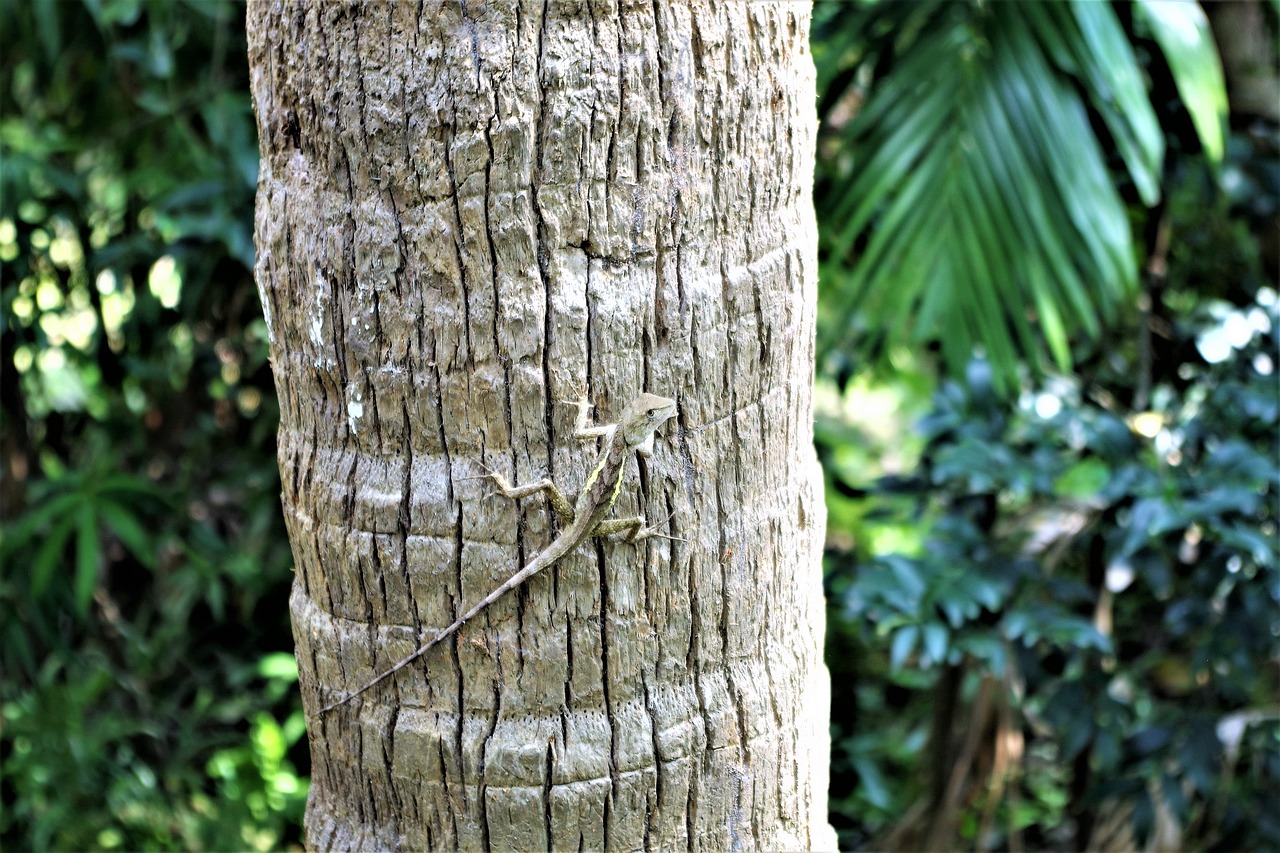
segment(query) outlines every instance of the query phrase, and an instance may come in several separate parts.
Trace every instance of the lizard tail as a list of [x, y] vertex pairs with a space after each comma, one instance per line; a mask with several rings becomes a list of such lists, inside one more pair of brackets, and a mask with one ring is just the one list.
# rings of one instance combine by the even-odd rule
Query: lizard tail
[[413, 652], [396, 663], [392, 667], [354, 691], [322, 707], [318, 713], [323, 715], [353, 699], [390, 677], [426, 653], [432, 648], [455, 633], [483, 610], [530, 577], [560, 558], [568, 549], [562, 549], [554, 542], [526, 566], [451, 624]]

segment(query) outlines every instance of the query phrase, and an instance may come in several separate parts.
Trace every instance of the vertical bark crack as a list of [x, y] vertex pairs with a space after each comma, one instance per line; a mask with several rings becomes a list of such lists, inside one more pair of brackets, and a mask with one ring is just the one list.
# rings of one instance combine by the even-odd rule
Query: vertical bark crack
[[[647, 676], [641, 673], [641, 685], [646, 711], [649, 716], [655, 778], [653, 797], [660, 809], [664, 803], [665, 785], [665, 773], [660, 744], [661, 730], [661, 722], [655, 706]], [[644, 846], [647, 850], [653, 848], [656, 835], [660, 839], [660, 830], [655, 824], [655, 813], [651, 810], [646, 814]]]
[[611, 687], [612, 676], [609, 658], [612, 642], [609, 613], [611, 608], [610, 586], [607, 574], [608, 570], [603, 547], [598, 541], [595, 548], [600, 581], [601, 597], [599, 629], [601, 640], [601, 678], [604, 710], [609, 729], [608, 769], [611, 783], [610, 792], [605, 804], [603, 833], [607, 844], [611, 830], [612, 805], [619, 797], [621, 784], [618, 772], [618, 723], [616, 719]]
[[545, 778], [542, 792], [544, 807], [544, 828], [547, 850], [555, 850], [553, 827], [553, 785], [554, 767], [556, 760], [554, 742], [554, 735], [548, 741], [546, 746], [545, 769]]

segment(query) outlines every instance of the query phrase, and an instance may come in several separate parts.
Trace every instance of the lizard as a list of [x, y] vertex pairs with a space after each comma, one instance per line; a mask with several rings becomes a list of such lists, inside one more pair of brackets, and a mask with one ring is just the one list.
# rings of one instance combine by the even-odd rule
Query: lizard
[[623, 411], [616, 424], [587, 426], [591, 404], [585, 399], [573, 403], [579, 408], [573, 436], [581, 440], [606, 439], [575, 503], [571, 503], [550, 479], [545, 478], [533, 484], [514, 486], [500, 474], [490, 471], [478, 479], [491, 479], [499, 492], [509, 499], [519, 499], [545, 491], [553, 509], [567, 526], [550, 544], [526, 565], [451, 624], [387, 670], [357, 689], [321, 708], [319, 713], [324, 714], [342, 705], [395, 674], [457, 631], [487, 607], [526, 580], [566, 556], [588, 539], [597, 536], [624, 534], [624, 541], [631, 543], [653, 536], [675, 539], [657, 532], [662, 525], [647, 526], [643, 516], [620, 519], [605, 519], [621, 493], [627, 463], [632, 451], [647, 458], [652, 455], [656, 431], [676, 413], [676, 400], [642, 392]]

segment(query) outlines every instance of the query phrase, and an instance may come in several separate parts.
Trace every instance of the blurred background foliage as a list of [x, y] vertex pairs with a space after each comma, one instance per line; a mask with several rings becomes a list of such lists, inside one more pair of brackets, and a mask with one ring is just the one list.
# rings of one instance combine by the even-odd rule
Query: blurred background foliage
[[[818, 4], [813, 29], [823, 126], [815, 197], [822, 225], [818, 449], [828, 472], [828, 640], [833, 680], [832, 820], [848, 848], [1263, 849], [1280, 841], [1280, 606], [1276, 268], [1280, 195], [1274, 2], [1152, 4], [926, 2]], [[0, 844], [7, 849], [269, 849], [298, 846], [308, 766], [286, 605], [291, 574], [274, 457], [275, 402], [252, 270], [252, 209], [257, 153], [248, 95], [242, 5], [218, 0], [0, 0], [0, 453], [0, 667]]]
[[1246, 2], [1203, 8], [1193, 3], [922, 3], [817, 4], [814, 32], [822, 125], [816, 199], [823, 231], [816, 442], [828, 476], [828, 659], [833, 675], [832, 819], [845, 846], [869, 849], [1237, 850], [1275, 848], [1280, 838], [1280, 583], [1276, 544], [1280, 473], [1276, 271], [1280, 234], [1280, 89], [1276, 74], [1277, 4]]
[[7, 849], [271, 849], [298, 844], [307, 762], [286, 604], [291, 562], [279, 506], [273, 438], [277, 419], [264, 327], [252, 277], [252, 215], [258, 153], [249, 102], [242, 6], [236, 3], [109, 0], [34, 3], [0, 1], [0, 323], [4, 533], [0, 545], [0, 725], [0, 847]]

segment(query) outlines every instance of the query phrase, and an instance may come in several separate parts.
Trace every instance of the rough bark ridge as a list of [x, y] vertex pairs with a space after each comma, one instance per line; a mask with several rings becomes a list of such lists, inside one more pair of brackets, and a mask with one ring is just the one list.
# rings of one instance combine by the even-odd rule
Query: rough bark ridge
[[292, 606], [304, 702], [309, 712], [377, 674], [515, 572], [555, 534], [544, 501], [512, 506], [475, 477], [484, 463], [524, 483], [549, 475], [568, 491], [579, 488], [594, 451], [571, 440], [574, 408], [557, 403], [587, 391], [605, 420], [642, 389], [679, 399], [679, 418], [662, 431], [654, 458], [633, 467], [617, 513], [666, 517], [685, 542], [603, 543], [562, 560], [398, 676], [310, 725], [313, 777], [306, 832], [313, 849], [790, 849], [834, 846], [826, 821], [828, 679], [821, 660], [820, 550], [825, 517], [811, 438], [810, 386], [817, 264], [810, 191], [815, 122], [807, 5], [792, 3], [433, 2], [372, 4], [253, 0], [248, 8], [253, 83], [262, 154], [257, 221], [258, 271], [281, 403], [279, 457], [297, 574]]

